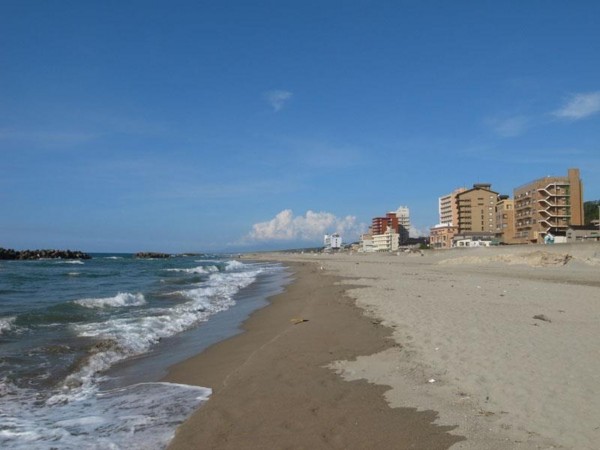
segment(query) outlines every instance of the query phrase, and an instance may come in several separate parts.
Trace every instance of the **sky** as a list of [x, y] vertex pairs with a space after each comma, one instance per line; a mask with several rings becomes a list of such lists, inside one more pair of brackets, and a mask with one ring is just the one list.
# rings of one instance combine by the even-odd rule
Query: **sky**
[[234, 1], [87, 1], [3, 0], [0, 4], [0, 248], [67, 248], [93, 252], [232, 252], [322, 245], [323, 234], [338, 231], [350, 242], [376, 217], [404, 205], [410, 208], [413, 235], [424, 234], [438, 222], [438, 198], [461, 186], [490, 182], [493, 190], [512, 196], [514, 187], [547, 175], [566, 175], [568, 167], [580, 167], [585, 200], [600, 200], [600, 1], [347, 1], [312, 0]]

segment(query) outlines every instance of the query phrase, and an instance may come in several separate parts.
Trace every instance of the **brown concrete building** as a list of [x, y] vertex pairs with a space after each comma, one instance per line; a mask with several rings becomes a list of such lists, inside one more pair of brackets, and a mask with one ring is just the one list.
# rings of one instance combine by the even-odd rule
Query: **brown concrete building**
[[512, 244], [517, 243], [515, 236], [515, 219], [514, 200], [507, 197], [509, 196], [501, 195], [496, 205], [496, 232], [495, 236], [497, 241], [506, 244]]
[[456, 201], [458, 213], [457, 225], [459, 234], [479, 233], [484, 232], [494, 235], [496, 231], [496, 206], [498, 199], [498, 193], [491, 190], [491, 184], [474, 184], [472, 188], [456, 194]]
[[458, 233], [458, 227], [450, 224], [439, 224], [434, 227], [430, 228], [430, 246], [435, 249], [445, 249], [452, 248], [453, 242], [453, 237]]
[[566, 177], [548, 176], [531, 182], [514, 189], [515, 219], [515, 240], [521, 243], [541, 243], [548, 233], [555, 235], [565, 235], [570, 225], [580, 226], [584, 224], [583, 203], [583, 188], [578, 169], [570, 168]]

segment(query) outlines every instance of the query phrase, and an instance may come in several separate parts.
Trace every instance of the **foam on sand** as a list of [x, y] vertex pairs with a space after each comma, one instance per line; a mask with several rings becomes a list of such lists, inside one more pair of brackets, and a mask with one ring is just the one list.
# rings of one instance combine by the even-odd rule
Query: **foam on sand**
[[[39, 393], [0, 383], [3, 403], [0, 431], [0, 445], [4, 448], [33, 450], [53, 448], [70, 449], [89, 448], [106, 449], [129, 448], [134, 449], [165, 448], [173, 436], [176, 426], [182, 422], [202, 403], [207, 400], [212, 391], [206, 388], [170, 383], [142, 383], [108, 391], [96, 392], [81, 398], [73, 398], [59, 402], [42, 402]], [[92, 443], [90, 436], [95, 436]]]

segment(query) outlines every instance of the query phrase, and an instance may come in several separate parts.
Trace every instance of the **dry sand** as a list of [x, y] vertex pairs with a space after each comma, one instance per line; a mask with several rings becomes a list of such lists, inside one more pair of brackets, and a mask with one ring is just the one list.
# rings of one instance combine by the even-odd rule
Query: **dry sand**
[[[173, 448], [225, 448], [248, 448], [247, 441], [256, 442], [255, 448], [438, 448], [469, 449], [600, 448], [600, 268], [600, 244], [533, 246], [427, 252], [420, 254], [253, 255], [264, 259], [310, 263], [314, 273], [303, 274], [274, 304], [251, 317], [249, 332], [216, 346], [173, 372], [172, 381], [192, 382], [215, 389], [213, 396], [178, 432]], [[278, 308], [289, 309], [273, 322], [260, 317]], [[340, 291], [330, 297], [330, 293], [343, 288], [365, 315], [358, 313]], [[287, 317], [309, 317], [311, 321], [290, 326]], [[281, 407], [283, 415], [267, 415]], [[211, 352], [217, 357], [216, 363], [206, 358]], [[200, 376], [205, 369], [214, 375]], [[248, 337], [254, 332], [257, 343]]]

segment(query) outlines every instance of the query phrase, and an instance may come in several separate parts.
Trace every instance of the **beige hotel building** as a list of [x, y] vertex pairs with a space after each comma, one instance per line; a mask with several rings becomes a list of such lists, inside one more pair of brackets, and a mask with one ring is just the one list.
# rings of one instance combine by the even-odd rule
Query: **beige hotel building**
[[572, 168], [568, 170], [567, 176], [549, 176], [538, 179], [514, 189], [515, 241], [519, 243], [541, 243], [549, 232], [554, 235], [564, 235], [570, 225], [580, 226], [584, 224], [583, 201], [583, 188], [578, 169]]
[[496, 242], [508, 244], [543, 243], [545, 236], [549, 233], [555, 236], [566, 236], [567, 229], [571, 226], [582, 226], [584, 222], [583, 201], [583, 188], [578, 168], [570, 168], [566, 176], [549, 176], [532, 181], [515, 189], [513, 200], [492, 190], [490, 184], [476, 184], [470, 189], [460, 188], [449, 194], [439, 198], [439, 207], [440, 223], [430, 230], [430, 243], [433, 248], [452, 248], [453, 239], [461, 236], [494, 237]]

